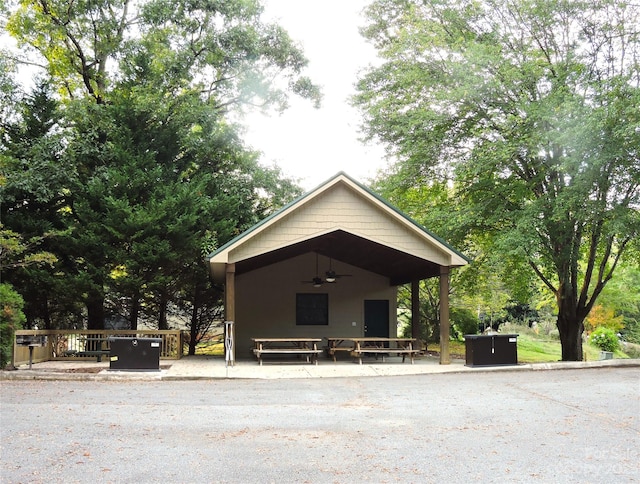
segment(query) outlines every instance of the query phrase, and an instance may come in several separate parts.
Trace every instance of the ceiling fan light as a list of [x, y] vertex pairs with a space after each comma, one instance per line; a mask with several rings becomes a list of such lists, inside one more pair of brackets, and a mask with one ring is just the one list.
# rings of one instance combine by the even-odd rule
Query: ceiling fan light
[[336, 275], [334, 271], [327, 271], [326, 274], [326, 282], [331, 283], [335, 282], [336, 280]]

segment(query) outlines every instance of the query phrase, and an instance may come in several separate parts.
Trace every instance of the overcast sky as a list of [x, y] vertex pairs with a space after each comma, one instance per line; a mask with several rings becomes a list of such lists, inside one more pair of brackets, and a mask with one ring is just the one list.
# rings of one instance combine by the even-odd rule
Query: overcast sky
[[277, 21], [293, 38], [301, 43], [309, 63], [308, 74], [314, 82], [322, 86], [324, 97], [321, 109], [314, 109], [309, 101], [292, 98], [290, 108], [282, 115], [274, 114], [267, 116], [252, 114], [244, 120], [249, 129], [244, 139], [251, 147], [263, 152], [263, 161], [269, 165], [275, 163], [281, 167], [286, 175], [297, 178], [305, 189], [312, 189], [341, 170], [364, 183], [386, 164], [381, 146], [364, 146], [358, 139], [360, 119], [357, 111], [349, 106], [348, 97], [355, 93], [354, 86], [359, 71], [375, 59], [375, 51], [360, 35], [357, 29], [365, 23], [360, 13], [369, 0], [325, 0], [321, 2], [308, 0], [264, 0], [265, 9], [264, 21]]

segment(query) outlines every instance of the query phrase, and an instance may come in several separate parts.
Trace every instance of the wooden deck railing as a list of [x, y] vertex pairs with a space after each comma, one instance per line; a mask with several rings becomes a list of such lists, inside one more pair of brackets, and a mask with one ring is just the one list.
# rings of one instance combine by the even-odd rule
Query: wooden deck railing
[[[95, 339], [106, 339], [111, 336], [144, 338], [151, 337], [162, 339], [160, 357], [162, 359], [178, 359], [182, 357], [183, 349], [183, 333], [179, 330], [16, 330], [16, 336], [46, 336], [46, 344], [41, 347], [33, 347], [33, 363], [54, 360], [67, 360], [78, 359], [95, 360], [95, 358], [74, 356], [76, 353], [88, 350], [107, 349], [90, 347], [86, 345], [95, 344]], [[16, 344], [14, 339], [14, 365], [21, 365], [29, 362], [29, 347]]]

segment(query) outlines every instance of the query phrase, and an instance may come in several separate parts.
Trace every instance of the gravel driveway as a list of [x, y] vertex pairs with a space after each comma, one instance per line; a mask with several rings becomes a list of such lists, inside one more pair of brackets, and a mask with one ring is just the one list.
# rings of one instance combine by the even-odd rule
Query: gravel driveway
[[0, 381], [1, 451], [0, 482], [5, 483], [91, 482], [172, 483], [220, 482], [241, 483], [480, 482], [603, 483], [640, 481], [640, 374], [637, 368], [603, 368], [574, 370], [291, 380], [225, 380], [164, 382]]

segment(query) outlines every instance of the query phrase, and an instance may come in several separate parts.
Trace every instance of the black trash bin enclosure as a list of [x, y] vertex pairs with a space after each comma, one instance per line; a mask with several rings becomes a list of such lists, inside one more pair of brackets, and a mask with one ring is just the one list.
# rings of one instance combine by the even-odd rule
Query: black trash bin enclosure
[[133, 370], [160, 371], [160, 366], [159, 362], [162, 339], [158, 338], [115, 337], [109, 338], [110, 348], [110, 370]]
[[513, 365], [517, 365], [517, 334], [492, 334], [490, 335], [465, 335], [466, 366], [484, 366]]

